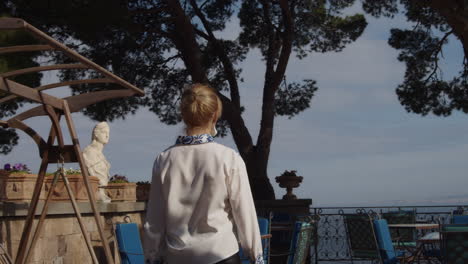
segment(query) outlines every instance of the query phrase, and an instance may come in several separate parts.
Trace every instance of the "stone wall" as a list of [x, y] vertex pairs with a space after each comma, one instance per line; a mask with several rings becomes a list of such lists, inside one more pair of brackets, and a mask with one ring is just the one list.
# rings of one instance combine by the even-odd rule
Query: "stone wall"
[[[37, 264], [50, 263], [58, 264], [63, 263], [92, 263], [91, 258], [81, 234], [81, 230], [70, 202], [52, 202], [49, 206], [48, 215], [45, 221], [40, 237], [32, 251], [29, 263]], [[6, 245], [8, 254], [14, 258], [17, 253], [29, 206], [28, 202], [0, 202], [0, 242]], [[105, 236], [112, 240], [113, 236], [113, 223], [124, 222], [124, 217], [129, 216], [131, 220], [139, 225], [141, 231], [141, 224], [145, 216], [146, 202], [114, 202], [112, 203], [98, 203], [98, 208], [101, 213]], [[257, 214], [265, 216], [272, 212], [279, 214], [284, 213], [294, 216], [307, 215], [312, 202], [309, 198], [302, 200], [294, 200], [256, 201]], [[87, 202], [78, 203], [87, 230], [100, 263], [105, 263], [105, 257], [90, 206]], [[286, 248], [276, 248], [275, 241], [288, 235], [274, 233], [271, 246], [279, 252], [288, 251], [290, 241], [286, 241]], [[285, 263], [285, 259], [272, 258], [271, 263]], [[42, 209], [42, 202], [38, 204], [37, 219]], [[112, 251], [115, 250], [114, 244], [111, 240], [110, 245]], [[119, 258], [115, 258], [116, 263], [120, 263]], [[114, 254], [119, 254], [115, 251]]]
[[[79, 224], [74, 214], [73, 208], [69, 202], [54, 202], [49, 205], [48, 215], [44, 223], [41, 234], [37, 242], [35, 247], [31, 252], [29, 263], [37, 264], [41, 263], [93, 263], [84, 240], [82, 236]], [[0, 204], [0, 243], [5, 244], [9, 255], [15, 258], [18, 248], [24, 226], [29, 203], [14, 203], [4, 202]], [[142, 220], [144, 219], [145, 202], [120, 202], [106, 204], [102, 203], [98, 203], [98, 208], [101, 213], [105, 235], [110, 241], [111, 250], [116, 250], [113, 243], [113, 223], [124, 222], [124, 217], [129, 216], [132, 222], [136, 223], [141, 227]], [[105, 263], [105, 258], [100, 239], [91, 209], [89, 203], [78, 203], [87, 230], [90, 235], [91, 240], [97, 256], [101, 263]], [[40, 203], [37, 212], [41, 212], [42, 204]], [[37, 218], [34, 223], [37, 224]], [[113, 253], [118, 255], [117, 251]]]

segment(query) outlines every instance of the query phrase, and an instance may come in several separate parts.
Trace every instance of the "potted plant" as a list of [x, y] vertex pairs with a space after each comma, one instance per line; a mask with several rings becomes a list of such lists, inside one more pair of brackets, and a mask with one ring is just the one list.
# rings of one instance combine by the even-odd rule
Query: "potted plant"
[[[89, 197], [83, 180], [82, 174], [80, 169], [69, 168], [64, 170], [66, 176], [68, 180], [69, 184], [74, 196], [77, 201], [88, 201]], [[60, 176], [52, 194], [51, 201], [67, 201], [70, 199], [62, 178]], [[44, 197], [46, 197], [50, 187], [51, 187], [55, 173], [46, 173], [45, 192]], [[93, 176], [89, 176], [89, 180], [91, 187], [91, 189], [96, 196], [98, 189], [99, 183], [99, 179]]]
[[136, 184], [128, 181], [127, 177], [123, 175], [116, 174], [110, 178], [107, 186], [102, 186], [99, 188], [104, 188], [106, 195], [110, 197], [113, 202], [136, 202]]
[[[34, 190], [37, 178], [37, 174], [32, 174], [27, 165], [22, 163], [11, 164], [7, 163], [0, 171], [0, 201], [26, 201], [31, 200]], [[40, 199], [44, 199], [45, 195], [42, 191], [41, 194]]]
[[292, 189], [295, 188], [299, 187], [300, 183], [302, 182], [303, 178], [302, 176], [298, 176], [296, 175], [297, 171], [295, 170], [290, 170], [292, 171], [285, 170], [281, 175], [276, 177], [276, 180], [282, 188], [286, 188], [287, 192], [283, 197], [283, 200], [294, 200], [298, 198], [292, 193]]
[[152, 184], [148, 181], [139, 181], [135, 184], [137, 185], [136, 190], [136, 195], [137, 201], [148, 201], [151, 185]]

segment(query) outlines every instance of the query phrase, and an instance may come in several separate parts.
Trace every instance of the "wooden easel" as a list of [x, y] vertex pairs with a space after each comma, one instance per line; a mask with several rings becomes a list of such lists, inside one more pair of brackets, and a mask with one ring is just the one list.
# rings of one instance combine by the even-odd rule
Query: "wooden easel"
[[[74, 196], [70, 188], [67, 177], [62, 171], [58, 171], [48, 192], [39, 220], [32, 236], [33, 224], [48, 164], [53, 163], [78, 162], [80, 167], [87, 192], [107, 261], [110, 264], [114, 262], [109, 245], [103, 231], [103, 225], [89, 181], [89, 177], [71, 114], [80, 110], [92, 104], [110, 99], [126, 97], [136, 95], [144, 95], [144, 91], [134, 86], [72, 50], [21, 19], [15, 18], [0, 18], [0, 30], [24, 30], [47, 44], [4, 47], [0, 48], [0, 55], [8, 53], [36, 51], [47, 51], [52, 50], [62, 52], [69, 57], [79, 62], [75, 64], [62, 64], [27, 68], [0, 74], [0, 90], [10, 94], [0, 99], [0, 104], [21, 97], [40, 104], [40, 105], [17, 115], [6, 121], [0, 120], [0, 126], [7, 128], [14, 128], [22, 130], [31, 137], [39, 147], [39, 153], [42, 160], [20, 243], [15, 263], [20, 264], [27, 263], [31, 252], [40, 234], [45, 219], [52, 194], [58, 180], [62, 178], [68, 193], [85, 241], [90, 254], [94, 262], [98, 262]], [[92, 69], [102, 74], [104, 78], [97, 79], [75, 80], [51, 84], [32, 88], [8, 79], [8, 78], [22, 74], [59, 69]], [[77, 95], [64, 98], [55, 97], [42, 92], [44, 90], [70, 85], [83, 84], [88, 83], [116, 83], [126, 89], [100, 91]], [[51, 126], [47, 142], [45, 142], [39, 134], [22, 121], [35, 116], [48, 116], [51, 121]], [[63, 133], [59, 123], [62, 116], [65, 118], [69, 134], [72, 140], [72, 145], [64, 145]]]

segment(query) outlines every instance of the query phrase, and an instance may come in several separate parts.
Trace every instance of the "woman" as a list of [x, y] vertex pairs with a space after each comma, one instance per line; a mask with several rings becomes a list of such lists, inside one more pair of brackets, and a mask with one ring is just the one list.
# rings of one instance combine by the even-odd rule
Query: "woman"
[[263, 263], [261, 241], [257, 219], [245, 165], [242, 159], [234, 150], [214, 142], [213, 137], [216, 133], [215, 125], [222, 112], [222, 104], [215, 91], [207, 85], [197, 84], [184, 91], [181, 101], [181, 112], [186, 128], [186, 135], [178, 137], [176, 144], [158, 155], [154, 163], [152, 183], [145, 225], [145, 258], [151, 262], [163, 260], [170, 264], [183, 264], [187, 263], [202, 264], [222, 263], [227, 264], [240, 263], [238, 241], [247, 255], [256, 263]]

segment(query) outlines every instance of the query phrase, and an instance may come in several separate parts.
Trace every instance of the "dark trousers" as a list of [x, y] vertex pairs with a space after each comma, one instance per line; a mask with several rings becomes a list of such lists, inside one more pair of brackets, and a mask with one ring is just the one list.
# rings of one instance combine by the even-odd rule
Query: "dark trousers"
[[241, 264], [241, 261], [238, 253], [235, 254], [228, 258], [216, 263], [217, 264]]

